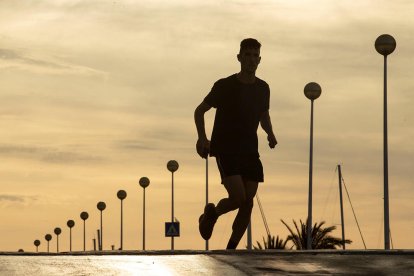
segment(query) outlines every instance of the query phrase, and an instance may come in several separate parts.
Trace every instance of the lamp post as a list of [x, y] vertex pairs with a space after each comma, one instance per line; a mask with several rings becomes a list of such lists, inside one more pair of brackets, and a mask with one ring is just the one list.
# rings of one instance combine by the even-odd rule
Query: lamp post
[[148, 186], [149, 186], [150, 182], [150, 180], [146, 177], [141, 177], [139, 181], [139, 185], [143, 188], [143, 249], [145, 252], [145, 205], [146, 207], [145, 200], [145, 191]]
[[45, 235], [45, 239], [47, 242], [47, 251], [49, 254], [49, 243], [52, 238], [52, 235], [48, 234]]
[[120, 250], [123, 250], [123, 201], [127, 196], [127, 195], [126, 191], [122, 190], [119, 190], [117, 193], [118, 200], [119, 198], [121, 202], [121, 214], [120, 237]]
[[[208, 154], [206, 157], [206, 203], [205, 203], [207, 206], [209, 197], [208, 193], [209, 189], [208, 188], [208, 175], [209, 177], [208, 172]], [[209, 250], [209, 240], [206, 240], [205, 243], [205, 249], [208, 250]]]
[[387, 34], [383, 34], [378, 37], [375, 42], [376, 51], [380, 54], [384, 56], [384, 102], [383, 123], [384, 127], [383, 132], [383, 143], [384, 183], [384, 237], [385, 249], [388, 250], [390, 249], [390, 238], [389, 231], [390, 233], [389, 220], [389, 205], [388, 182], [388, 140], [387, 117], [387, 56], [395, 50], [396, 46], [396, 41], [392, 36]]
[[67, 223], [68, 228], [69, 226], [70, 232], [70, 253], [72, 250], [72, 230], [70, 230], [74, 227], [75, 223], [73, 220], [68, 220]]
[[102, 211], [105, 210], [106, 206], [105, 202], [101, 202], [103, 201], [99, 202], [98, 201], [97, 208], [100, 212], [100, 238], [99, 236], [100, 242], [100, 246], [99, 250], [102, 251], [103, 249], [103, 230], [102, 215]]
[[311, 108], [310, 131], [310, 148], [309, 171], [309, 183], [308, 206], [308, 210], [307, 233], [307, 248], [308, 250], [312, 249], [312, 239], [311, 235], [312, 223], [312, 190], [313, 168], [313, 104], [314, 100], [318, 98], [321, 94], [321, 89], [320, 85], [314, 82], [309, 82], [304, 88], [304, 93], [307, 98], [311, 100]]
[[61, 233], [61, 228], [57, 227], [54, 229], [54, 233], [56, 234], [57, 238], [57, 253], [59, 253], [59, 236]]
[[[174, 160], [170, 160], [167, 164], [167, 168], [172, 174], [172, 198], [171, 205], [172, 203], [171, 212], [171, 221], [173, 224], [174, 220], [174, 172], [178, 170], [179, 166], [178, 162]], [[174, 238], [172, 235], [171, 240], [171, 250], [174, 250]]]
[[86, 230], [85, 221], [88, 219], [89, 215], [88, 213], [84, 211], [80, 215], [80, 217], [83, 221], [83, 251], [85, 251], [85, 246], [86, 234]]
[[35, 247], [36, 245], [36, 252], [38, 252], [38, 248], [41, 243], [40, 240], [36, 239], [34, 242]]

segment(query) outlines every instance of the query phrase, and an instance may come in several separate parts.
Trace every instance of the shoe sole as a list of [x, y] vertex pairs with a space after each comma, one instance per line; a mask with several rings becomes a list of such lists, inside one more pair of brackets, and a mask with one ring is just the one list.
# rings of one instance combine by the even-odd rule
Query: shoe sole
[[206, 205], [204, 212], [199, 218], [199, 229], [200, 233], [204, 240], [208, 240], [211, 238], [212, 232], [216, 221], [217, 220], [212, 218], [216, 216], [215, 212], [215, 208], [214, 204], [210, 203]]

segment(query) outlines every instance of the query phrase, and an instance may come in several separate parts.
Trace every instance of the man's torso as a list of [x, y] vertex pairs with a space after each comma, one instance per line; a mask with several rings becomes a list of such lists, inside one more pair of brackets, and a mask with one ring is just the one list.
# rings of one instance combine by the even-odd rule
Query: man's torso
[[231, 76], [220, 80], [215, 83], [211, 91], [207, 96], [204, 101], [211, 106], [217, 108], [211, 141], [210, 154], [214, 156], [222, 154], [258, 154], [257, 130], [262, 113], [268, 110], [269, 106], [269, 88], [266, 82], [257, 78], [253, 84], [243, 84], [238, 80], [236, 75]]

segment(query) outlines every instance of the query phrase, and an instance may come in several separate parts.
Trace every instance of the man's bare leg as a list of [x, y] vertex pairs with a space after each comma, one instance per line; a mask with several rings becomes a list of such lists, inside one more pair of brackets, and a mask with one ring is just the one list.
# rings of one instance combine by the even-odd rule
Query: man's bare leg
[[241, 176], [239, 175], [232, 175], [234, 176], [229, 176], [223, 179], [223, 183], [228, 193], [228, 198], [221, 199], [218, 203], [216, 207], [216, 212], [218, 216], [219, 216], [233, 210], [237, 209], [242, 205], [246, 198], [245, 185]]
[[204, 213], [200, 216], [199, 221], [199, 230], [202, 237], [206, 240], [210, 239], [216, 222], [218, 217], [223, 214], [236, 209], [239, 208], [245, 199], [244, 184], [241, 175], [233, 175], [235, 176], [230, 176], [223, 179], [223, 183], [229, 195], [228, 198], [222, 199], [215, 207], [213, 203], [208, 203], [204, 209]]
[[235, 219], [232, 227], [233, 231], [228, 243], [227, 249], [236, 249], [236, 248], [244, 234], [247, 228], [250, 221], [252, 209], [253, 209], [253, 200], [256, 194], [258, 187], [258, 182], [245, 180], [244, 182], [244, 189], [246, 197], [245, 201], [241, 205], [239, 208], [238, 213]]

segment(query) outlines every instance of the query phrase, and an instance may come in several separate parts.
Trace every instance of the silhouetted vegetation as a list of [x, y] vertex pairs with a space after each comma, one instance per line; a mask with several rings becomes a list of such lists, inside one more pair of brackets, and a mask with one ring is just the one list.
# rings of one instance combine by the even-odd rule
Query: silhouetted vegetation
[[[312, 243], [312, 249], [335, 249], [343, 245], [342, 239], [336, 237], [330, 236], [331, 232], [335, 230], [337, 226], [324, 227], [325, 222], [323, 221], [319, 223], [315, 223], [311, 229]], [[307, 248], [307, 224], [302, 222], [300, 219], [300, 228], [294, 219], [293, 222], [295, 227], [295, 231], [286, 223], [282, 220], [280, 221], [286, 226], [290, 233], [287, 238], [287, 241], [291, 241], [297, 250], [302, 250]], [[352, 243], [352, 241], [347, 239], [343, 242], [346, 244]]]
[[258, 240], [257, 242], [256, 240], [257, 246], [252, 245], [254, 246], [252, 247], [256, 250], [278, 249], [286, 249], [287, 240], [280, 239], [279, 236], [276, 236], [268, 235], [266, 240], [264, 236], [263, 239], [263, 247]]

